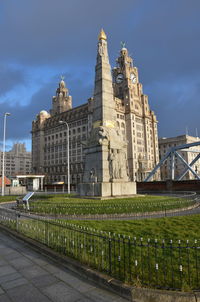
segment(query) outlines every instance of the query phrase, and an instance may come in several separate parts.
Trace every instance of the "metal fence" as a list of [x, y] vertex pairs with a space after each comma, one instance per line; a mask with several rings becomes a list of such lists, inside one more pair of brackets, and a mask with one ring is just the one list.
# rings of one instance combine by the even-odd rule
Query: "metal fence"
[[177, 242], [153, 239], [133, 238], [117, 234], [111, 234], [67, 223], [67, 221], [39, 219], [28, 214], [22, 214], [16, 211], [0, 208], [0, 223], [51, 248], [60, 253], [74, 258], [83, 263], [99, 271], [104, 272], [115, 278], [124, 282], [138, 286], [146, 286], [154, 288], [185, 290], [191, 289], [196, 290], [200, 290], [200, 242], [196, 240], [192, 242], [177, 241]]
[[[74, 203], [70, 202], [61, 203], [47, 202], [34, 201], [30, 202], [30, 211], [39, 215], [47, 215], [55, 218], [58, 217], [65, 217], [68, 219], [114, 219], [132, 218], [133, 219], [160, 217], [173, 216], [177, 216], [178, 212], [188, 214], [192, 214], [200, 203], [200, 197], [195, 194], [197, 193], [191, 193], [185, 192], [185, 194], [177, 195], [170, 195], [170, 197], [175, 197], [172, 203], [167, 200], [155, 202], [153, 202], [150, 200], [138, 202], [132, 202], [128, 200], [125, 202], [119, 199], [117, 202], [111, 202], [109, 201], [105, 203], [101, 202], [102, 203], [97, 202], [93, 203], [85, 201], [84, 203], [79, 202]], [[22, 204], [20, 209], [23, 209]]]

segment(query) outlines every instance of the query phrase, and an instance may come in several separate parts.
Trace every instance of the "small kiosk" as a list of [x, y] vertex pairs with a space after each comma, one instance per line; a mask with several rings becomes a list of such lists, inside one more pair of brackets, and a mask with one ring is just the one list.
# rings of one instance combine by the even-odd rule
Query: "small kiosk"
[[29, 174], [27, 175], [17, 175], [16, 178], [23, 181], [23, 182], [26, 186], [28, 191], [39, 191], [39, 190], [43, 191], [43, 182], [45, 175], [35, 175]]

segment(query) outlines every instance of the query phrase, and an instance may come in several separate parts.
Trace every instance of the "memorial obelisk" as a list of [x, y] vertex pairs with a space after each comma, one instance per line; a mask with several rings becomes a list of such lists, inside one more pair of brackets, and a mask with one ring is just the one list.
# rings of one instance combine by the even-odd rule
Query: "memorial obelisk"
[[84, 196], [95, 196], [106, 197], [132, 195], [136, 193], [136, 186], [135, 182], [130, 182], [128, 177], [127, 152], [127, 144], [124, 140], [119, 130], [116, 125], [116, 114], [112, 80], [111, 69], [109, 61], [107, 46], [107, 38], [105, 33], [102, 29], [99, 35], [97, 54], [97, 60], [95, 70], [95, 83], [93, 104], [92, 127], [85, 148], [85, 162], [83, 179], [83, 183], [79, 184], [78, 189], [79, 195]]

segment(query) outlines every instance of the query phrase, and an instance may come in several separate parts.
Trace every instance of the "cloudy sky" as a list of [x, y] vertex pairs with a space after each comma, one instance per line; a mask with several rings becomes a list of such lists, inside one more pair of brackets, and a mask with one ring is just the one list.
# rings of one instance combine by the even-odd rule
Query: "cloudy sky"
[[156, 114], [159, 121], [159, 137], [167, 137], [185, 134], [187, 128], [188, 133], [195, 136], [197, 131], [200, 135], [200, 0], [100, 0], [1, 0], [0, 5], [0, 106], [1, 110], [0, 123], [0, 138], [2, 143], [3, 131], [3, 118], [4, 112], [10, 112], [11, 116], [7, 119], [7, 151], [11, 146], [13, 142], [26, 142], [29, 151], [31, 147], [31, 122], [39, 111], [51, 109], [51, 99], [55, 92], [61, 75], [65, 75], [65, 80], [73, 99], [73, 107], [83, 103], [92, 95], [94, 82], [94, 71], [96, 56], [97, 37], [102, 26], [107, 34], [110, 59], [110, 63], [114, 67], [115, 60], [119, 53], [120, 47], [120, 41], [125, 41], [128, 49], [134, 60], [134, 64], [138, 67], [140, 80], [143, 85], [144, 93], [148, 95], [151, 108]]

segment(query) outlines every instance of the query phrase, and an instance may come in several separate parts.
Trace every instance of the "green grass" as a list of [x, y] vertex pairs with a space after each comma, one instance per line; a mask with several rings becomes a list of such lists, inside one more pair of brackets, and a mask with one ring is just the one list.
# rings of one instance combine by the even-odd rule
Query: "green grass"
[[109, 214], [119, 214], [142, 213], [147, 212], [162, 211], [181, 208], [186, 207], [193, 204], [194, 201], [181, 198], [170, 197], [164, 196], [138, 196], [131, 198], [113, 199], [98, 201], [100, 200], [88, 199], [83, 199], [72, 197], [65, 195], [56, 196], [54, 195], [48, 195], [44, 196], [35, 196], [34, 200], [30, 201], [30, 206], [31, 212], [43, 214], [58, 215], [82, 215]]
[[149, 238], [163, 240], [161, 239], [170, 240], [181, 240], [185, 242], [186, 240], [193, 241], [197, 239], [200, 240], [200, 227], [199, 229], [200, 221], [200, 215], [190, 215], [192, 216], [174, 217], [169, 217], [152, 219], [132, 220], [105, 220], [81, 221], [83, 220], [75, 221], [70, 221], [72, 224], [90, 228], [97, 230], [101, 230], [107, 232], [129, 236], [132, 238], [135, 237], [139, 238], [143, 237], [145, 241]]
[[164, 196], [157, 196], [141, 195], [129, 198], [117, 198], [101, 200], [101, 201], [97, 199], [89, 199], [77, 198], [72, 195], [65, 194], [53, 195], [47, 195], [43, 194], [45, 195], [35, 195], [30, 199], [40, 203], [45, 203], [49, 204], [54, 203], [58, 203], [64, 204], [62, 203], [81, 204], [100, 204], [98, 203], [104, 204], [108, 203], [113, 204], [122, 201], [125, 203], [133, 202], [134, 203], [144, 203], [152, 201], [152, 202], [156, 201], [163, 202], [172, 202], [178, 200], [182, 200], [184, 199], [174, 197]]
[[16, 198], [20, 197], [18, 196], [12, 196], [8, 195], [10, 196], [0, 196], [0, 203], [4, 202], [15, 201], [16, 201]]

